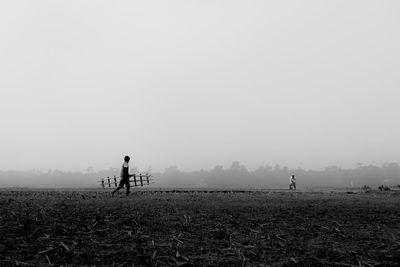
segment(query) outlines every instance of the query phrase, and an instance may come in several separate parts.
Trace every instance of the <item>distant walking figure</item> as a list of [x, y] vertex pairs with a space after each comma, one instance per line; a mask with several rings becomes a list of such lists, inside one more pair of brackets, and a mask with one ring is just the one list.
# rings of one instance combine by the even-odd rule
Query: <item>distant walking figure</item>
[[294, 189], [295, 191], [296, 189], [296, 180], [294, 175], [291, 175], [290, 180], [290, 190]]
[[130, 192], [130, 185], [129, 178], [133, 176], [129, 174], [129, 164], [130, 158], [129, 156], [125, 156], [123, 166], [122, 164], [121, 173], [121, 179], [119, 185], [112, 193], [113, 196], [115, 192], [116, 192], [123, 188], [124, 184], [126, 187], [126, 195], [128, 196]]

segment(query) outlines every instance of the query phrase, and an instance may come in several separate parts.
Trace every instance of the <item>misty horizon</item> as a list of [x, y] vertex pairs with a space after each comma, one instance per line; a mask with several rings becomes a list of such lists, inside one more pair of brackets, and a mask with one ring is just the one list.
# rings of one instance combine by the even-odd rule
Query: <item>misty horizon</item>
[[[207, 171], [215, 169], [215, 167], [221, 167], [224, 169], [231, 167], [233, 163], [238, 163], [243, 166], [249, 171], [254, 171], [262, 167], [278, 168], [286, 168], [291, 170], [295, 170], [299, 169], [309, 171], [322, 171], [328, 168], [334, 167], [342, 169], [355, 169], [359, 167], [368, 166], [372, 166], [377, 167], [386, 165], [391, 164], [400, 164], [397, 162], [390, 162], [388, 161], [381, 164], [372, 164], [368, 163], [358, 162], [353, 166], [341, 166], [333, 164], [329, 165], [319, 168], [305, 168], [301, 166], [289, 166], [282, 164], [277, 163], [273, 164], [265, 163], [267, 164], [261, 164], [253, 168], [250, 168], [245, 164], [241, 161], [234, 160], [229, 163], [225, 165], [221, 164], [216, 164], [209, 168], [189, 169], [182, 168], [176, 164], [169, 165], [162, 169], [155, 169], [151, 164], [146, 167], [139, 167], [135, 164], [131, 162], [130, 165], [130, 170], [134, 172], [149, 173], [158, 173], [163, 172], [168, 169], [172, 167], [179, 169], [181, 171], [186, 172]], [[99, 172], [107, 170], [120, 170], [120, 165], [116, 165], [97, 169], [92, 166], [82, 169], [71, 169], [53, 168], [41, 169], [37, 168], [15, 169], [0, 169], [0, 172], [32, 172], [51, 173], [57, 171], [68, 173], [92, 173]]]
[[[327, 187], [353, 187], [387, 185], [396, 186], [400, 185], [400, 164], [392, 162], [378, 166], [358, 164], [356, 168], [346, 169], [335, 166], [329, 166], [322, 170], [307, 170], [300, 168], [290, 168], [286, 166], [274, 165], [263, 165], [254, 170], [250, 170], [244, 165], [236, 161], [228, 167], [217, 165], [213, 169], [205, 170], [184, 171], [175, 166], [170, 166], [163, 171], [141, 170], [131, 166], [130, 173], [150, 173], [154, 183], [149, 187], [162, 187], [219, 188], [223, 187], [258, 188], [266, 189], [271, 188], [287, 188], [289, 176], [293, 175], [297, 176], [299, 188]], [[99, 188], [101, 179], [115, 178], [119, 181], [120, 168], [111, 168], [103, 170], [96, 170], [89, 168], [84, 172], [68, 172], [57, 170], [50, 170], [43, 172], [39, 170], [17, 171], [0, 171], [0, 188], [18, 187], [35, 188]]]
[[0, 6], [0, 123], [0, 169], [13, 170], [39, 169], [45, 171], [49, 169], [84, 171], [90, 166], [95, 169], [119, 168], [125, 155], [131, 156], [133, 165], [145, 170], [150, 166], [157, 172], [174, 165], [185, 171], [211, 169], [216, 165], [229, 166], [234, 161], [240, 161], [251, 171], [266, 163], [320, 170], [327, 166], [354, 167], [359, 163], [381, 165], [387, 162], [400, 162], [400, 128], [397, 123], [400, 112], [400, 75], [399, 1], [337, 1], [331, 2], [309, 1], [270, 2], [260, 1], [204, 1], [192, 2], [182, 1], [122, 2], [96, 1], [25, 1], [1, 1]]

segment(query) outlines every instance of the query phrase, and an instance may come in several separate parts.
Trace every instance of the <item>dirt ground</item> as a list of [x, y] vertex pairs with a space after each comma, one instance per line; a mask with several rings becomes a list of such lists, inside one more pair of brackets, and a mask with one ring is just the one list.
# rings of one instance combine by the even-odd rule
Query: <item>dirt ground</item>
[[109, 191], [35, 190], [20, 191], [2, 190], [0, 194], [0, 266], [73, 266], [77, 265], [116, 266], [400, 266], [400, 191], [383, 192], [375, 191], [308, 191], [291, 191], [215, 192], [165, 192], [135, 191], [127, 198], [122, 192], [113, 198]]

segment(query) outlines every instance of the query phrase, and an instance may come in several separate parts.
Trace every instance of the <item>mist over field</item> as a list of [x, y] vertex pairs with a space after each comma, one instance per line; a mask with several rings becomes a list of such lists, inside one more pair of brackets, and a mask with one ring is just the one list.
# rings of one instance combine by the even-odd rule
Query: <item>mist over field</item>
[[[89, 187], [102, 176], [118, 174], [124, 155], [132, 156], [132, 164], [143, 170], [152, 165], [159, 186], [284, 186], [292, 172], [298, 177], [299, 186], [369, 184], [392, 183], [398, 180], [398, 165], [384, 162], [400, 162], [399, 121], [400, 77], [400, 1], [339, 0], [335, 1], [227, 1], [108, 1], [100, 0], [76, 1], [0, 1], [0, 166], [1, 172], [0, 186]], [[104, 170], [111, 166], [119, 169], [86, 173], [88, 165], [95, 170]], [[304, 169], [290, 170], [282, 166], [299, 166]], [[275, 165], [258, 167], [266, 163], [282, 165], [278, 169]], [[360, 161], [367, 166], [356, 166]]]
[[[400, 184], [400, 165], [397, 163], [386, 163], [380, 167], [371, 165], [365, 165], [359, 164], [356, 168], [350, 169], [345, 169], [334, 166], [328, 167], [323, 170], [306, 170], [299, 168], [295, 169], [291, 169], [277, 165], [272, 167], [268, 165], [261, 166], [253, 171], [246, 170], [246, 167], [238, 162], [233, 162], [230, 167], [224, 168], [219, 165], [210, 170], [203, 170], [188, 172], [182, 171], [176, 166], [167, 167], [164, 172], [156, 172], [151, 174], [154, 176], [154, 183], [149, 187], [226, 188], [287, 188], [289, 184], [289, 176], [293, 174], [297, 177], [298, 188], [326, 187], [360, 187], [364, 185], [372, 186], [385, 185], [391, 186]], [[0, 187], [22, 187], [45, 188], [94, 188], [99, 187], [99, 181], [103, 178], [119, 176], [119, 169], [113, 168], [106, 170], [95, 172], [92, 168], [88, 168], [87, 172], [66, 172], [55, 170], [49, 170], [48, 172], [34, 171], [0, 171]]]

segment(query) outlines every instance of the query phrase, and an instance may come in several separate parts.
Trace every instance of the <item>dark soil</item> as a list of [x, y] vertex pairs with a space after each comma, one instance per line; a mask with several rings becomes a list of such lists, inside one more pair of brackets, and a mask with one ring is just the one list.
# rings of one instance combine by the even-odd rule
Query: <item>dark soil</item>
[[31, 191], [0, 191], [0, 266], [73, 266], [77, 265], [118, 266], [400, 266], [400, 195], [398, 191], [386, 192], [371, 191], [343, 192], [298, 192], [280, 191], [238, 192], [234, 193], [224, 192], [205, 193], [201, 192], [164, 193], [138, 190], [126, 198], [122, 192], [112, 198], [109, 191]]

